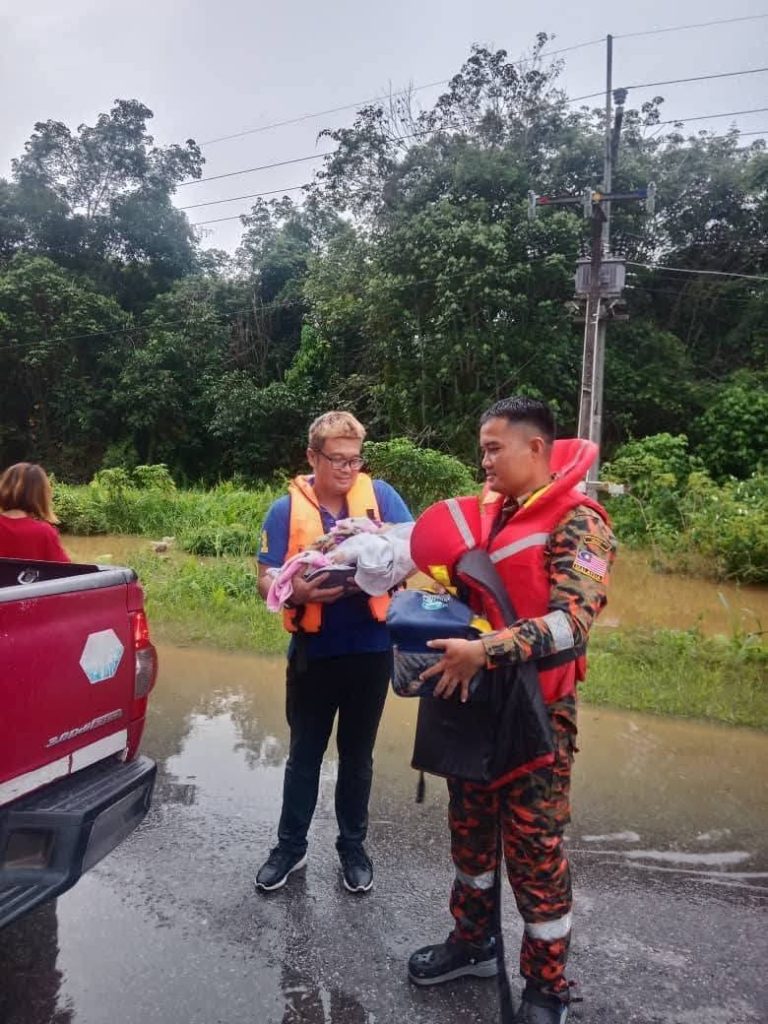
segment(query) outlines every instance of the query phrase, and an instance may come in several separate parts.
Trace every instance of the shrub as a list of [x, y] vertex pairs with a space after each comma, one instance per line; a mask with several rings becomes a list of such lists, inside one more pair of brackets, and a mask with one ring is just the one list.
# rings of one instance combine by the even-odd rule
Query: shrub
[[748, 477], [765, 460], [768, 449], [768, 389], [758, 376], [742, 372], [721, 388], [706, 410], [693, 425], [694, 434], [700, 438], [698, 449], [711, 474], [718, 480], [724, 480], [730, 475], [742, 478]]
[[54, 509], [60, 521], [60, 528], [63, 532], [75, 535], [83, 535], [106, 534], [110, 529], [102, 500], [98, 494], [87, 487], [75, 487], [54, 483]]
[[182, 534], [180, 545], [182, 549], [192, 554], [218, 556], [227, 555], [246, 556], [255, 554], [258, 542], [258, 531], [244, 524], [236, 523], [232, 524], [213, 524], [192, 529]]
[[435, 501], [448, 497], [473, 493], [478, 490], [478, 483], [472, 470], [458, 459], [430, 448], [421, 448], [406, 438], [396, 438], [389, 441], [368, 443], [365, 447], [366, 462], [372, 475], [383, 478], [399, 491], [415, 516]]
[[664, 434], [629, 443], [619, 449], [613, 461], [605, 467], [605, 477], [630, 484], [629, 497], [613, 499], [607, 503], [618, 535], [623, 542], [641, 544], [650, 542], [669, 567], [753, 583], [768, 581], [768, 476], [760, 470], [746, 481], [729, 480], [719, 485], [704, 471], [699, 460], [688, 454], [686, 437]]

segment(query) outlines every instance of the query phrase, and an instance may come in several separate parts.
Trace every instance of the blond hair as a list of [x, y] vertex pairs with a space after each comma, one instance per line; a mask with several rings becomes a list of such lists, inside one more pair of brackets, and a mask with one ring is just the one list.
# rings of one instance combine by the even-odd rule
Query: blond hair
[[23, 462], [10, 466], [0, 477], [0, 507], [3, 511], [20, 510], [35, 518], [54, 524], [59, 522], [53, 511], [51, 484], [43, 468], [36, 464]]
[[325, 413], [317, 417], [309, 427], [308, 444], [311, 449], [321, 451], [325, 441], [331, 438], [352, 438], [361, 442], [365, 439], [366, 431], [363, 425], [349, 412], [333, 410]]

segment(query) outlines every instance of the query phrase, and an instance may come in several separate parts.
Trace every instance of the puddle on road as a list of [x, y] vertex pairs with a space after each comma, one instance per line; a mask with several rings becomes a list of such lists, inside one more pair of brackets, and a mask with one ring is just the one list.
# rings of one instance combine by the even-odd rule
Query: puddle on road
[[[700, 628], [707, 633], [755, 632], [765, 628], [768, 623], [768, 587], [746, 586], [656, 573], [649, 566], [647, 553], [622, 549], [614, 568], [608, 609], [598, 621], [600, 628], [615, 626], [630, 627]], [[113, 564], [129, 563], [136, 553], [152, 553], [150, 538], [121, 535], [108, 535], [89, 537], [65, 536], [65, 547], [72, 557], [84, 561], [107, 561]], [[174, 550], [171, 557], [177, 557], [180, 553]]]
[[[316, 825], [323, 838], [310, 871], [297, 876], [285, 899], [253, 900], [247, 878], [258, 850], [272, 840], [280, 806], [287, 728], [284, 719], [284, 660], [165, 645], [160, 648], [160, 679], [151, 699], [144, 751], [158, 761], [158, 781], [152, 810], [142, 829], [62, 898], [11, 926], [0, 941], [0, 1022], [10, 1024], [98, 1024], [127, 992], [131, 998], [122, 1008], [126, 1024], [157, 1020], [204, 1024], [218, 1020], [294, 1024], [373, 1024], [386, 1020], [475, 1024], [489, 1019], [489, 991], [468, 983], [457, 1000], [451, 993], [415, 993], [402, 984], [402, 959], [422, 939], [419, 922], [435, 925], [433, 899], [425, 876], [449, 874], [443, 783], [429, 782], [426, 807], [414, 808], [415, 774], [408, 768], [417, 702], [389, 696], [378, 743], [371, 814], [382, 900], [373, 897], [364, 915], [333, 882], [333, 786], [337, 767], [332, 751], [324, 765]], [[568, 834], [578, 872], [593, 864], [600, 875], [615, 864], [626, 877], [673, 878], [678, 893], [690, 879], [704, 898], [737, 889], [738, 907], [757, 888], [768, 893], [768, 737], [758, 733], [582, 706], [574, 786], [574, 825]], [[686, 971], [690, 933], [681, 942], [625, 933], [613, 928], [604, 956], [650, 965], [657, 973]], [[374, 951], [374, 970], [349, 955], [349, 944]], [[589, 935], [590, 903], [580, 895], [584, 931]], [[598, 944], [605, 939], [604, 904], [599, 904]], [[753, 1020], [749, 1006], [727, 1020]], [[384, 999], [392, 999], [391, 1016], [380, 1014]], [[654, 1016], [654, 1020], [682, 1021], [683, 1016]], [[642, 885], [637, 900], [653, 898]]]
[[[616, 858], [639, 869], [678, 870], [711, 878], [724, 873], [730, 882], [768, 887], [768, 736], [752, 731], [592, 707], [581, 706], [579, 748], [574, 775], [574, 825], [568, 834], [577, 857]], [[161, 763], [157, 800], [218, 810], [232, 817], [278, 819], [283, 767], [287, 751], [287, 728], [284, 718], [284, 661], [208, 650], [162, 647], [160, 681], [152, 700], [144, 749]], [[415, 775], [409, 766], [417, 703], [389, 695], [376, 750], [376, 778], [372, 814], [375, 818], [377, 803], [388, 806], [413, 799]], [[324, 766], [319, 808], [332, 814], [335, 758], [332, 744]], [[442, 783], [436, 780], [429, 785], [435, 799], [442, 799]]]

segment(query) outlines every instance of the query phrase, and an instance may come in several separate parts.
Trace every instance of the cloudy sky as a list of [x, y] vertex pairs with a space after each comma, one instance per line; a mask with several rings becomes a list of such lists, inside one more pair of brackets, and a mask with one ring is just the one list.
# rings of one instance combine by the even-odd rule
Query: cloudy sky
[[[0, 177], [9, 175], [11, 159], [21, 152], [36, 120], [58, 119], [73, 128], [109, 109], [115, 98], [138, 98], [154, 111], [153, 133], [160, 144], [194, 138], [201, 143], [247, 129], [367, 100], [405, 87], [447, 79], [459, 69], [474, 41], [505, 48], [513, 58], [525, 54], [538, 30], [556, 34], [555, 48], [653, 29], [768, 13], [767, 0], [739, 0], [728, 6], [714, 0], [653, 0], [616, 7], [604, 14], [569, 0], [525, 5], [508, 0], [332, 0], [323, 4], [292, 0], [266, 4], [261, 0], [192, 0], [180, 5], [167, 0], [34, 0], [29, 4], [0, 0]], [[629, 85], [768, 66], [768, 18], [706, 28], [616, 39], [614, 50], [614, 85]], [[350, 123], [354, 109], [305, 119], [295, 124], [203, 146], [206, 176], [317, 154], [328, 146], [316, 137], [320, 129]], [[631, 91], [629, 101], [638, 104], [655, 93], [665, 95], [667, 117], [689, 117], [768, 107], [768, 73]], [[176, 201], [183, 206], [306, 183], [319, 163], [309, 161], [182, 187]], [[562, 83], [572, 96], [599, 91], [605, 83], [604, 44], [568, 52]], [[200, 228], [205, 245], [234, 249], [241, 229], [236, 219]], [[733, 122], [746, 131], [768, 131], [767, 111], [692, 123], [722, 130]], [[188, 210], [192, 222], [235, 216], [249, 208], [248, 200]], [[416, 93], [425, 106], [440, 93], [436, 86]]]

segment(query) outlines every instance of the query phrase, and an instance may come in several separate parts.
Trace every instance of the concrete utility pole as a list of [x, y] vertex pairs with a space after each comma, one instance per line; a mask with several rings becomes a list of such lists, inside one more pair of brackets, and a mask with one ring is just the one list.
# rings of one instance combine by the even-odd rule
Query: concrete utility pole
[[[600, 446], [602, 438], [603, 385], [607, 315], [604, 300], [619, 300], [623, 291], [626, 269], [623, 259], [612, 256], [610, 248], [610, 228], [611, 202], [644, 200], [648, 211], [652, 213], [655, 194], [655, 186], [626, 193], [612, 193], [612, 180], [617, 158], [626, 89], [613, 90], [613, 37], [609, 34], [606, 38], [606, 81], [604, 158], [603, 183], [596, 191], [588, 190], [581, 196], [545, 197], [529, 192], [529, 216], [535, 217], [539, 206], [554, 205], [582, 205], [585, 217], [591, 218], [591, 235], [590, 258], [578, 260], [576, 280], [576, 295], [586, 300], [584, 338], [578, 424], [578, 436], [590, 439]], [[588, 474], [588, 487], [599, 479], [599, 458]], [[614, 99], [616, 103], [615, 122], [612, 108]]]

